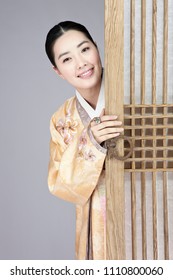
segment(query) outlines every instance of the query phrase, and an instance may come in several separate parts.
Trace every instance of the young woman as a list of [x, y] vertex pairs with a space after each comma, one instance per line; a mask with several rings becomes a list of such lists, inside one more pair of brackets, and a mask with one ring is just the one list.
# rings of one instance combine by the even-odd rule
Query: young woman
[[68, 82], [75, 88], [76, 92], [75, 96], [66, 101], [52, 117], [50, 124], [51, 139], [50, 148], [50, 158], [48, 178], [48, 184], [51, 193], [61, 198], [76, 204], [76, 258], [84, 260], [89, 259], [102, 260], [106, 258], [105, 241], [105, 178], [104, 163], [106, 155], [106, 150], [103, 143], [108, 139], [118, 136], [123, 130], [121, 127], [121, 122], [117, 120], [117, 116], [104, 115], [104, 96], [103, 71], [98, 49], [96, 44], [85, 27], [81, 24], [69, 21], [64, 21], [55, 26], [48, 32], [45, 45], [47, 54], [54, 69], [57, 74]]

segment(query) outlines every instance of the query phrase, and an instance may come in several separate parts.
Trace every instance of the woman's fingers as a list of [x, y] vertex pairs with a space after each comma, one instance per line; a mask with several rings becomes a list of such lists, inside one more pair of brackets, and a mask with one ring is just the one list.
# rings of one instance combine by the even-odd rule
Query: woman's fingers
[[101, 122], [101, 123], [97, 125], [97, 129], [100, 130], [104, 129], [108, 127], [117, 127], [118, 125], [118, 127], [122, 125], [122, 122], [120, 121], [104, 121], [106, 122]]
[[[103, 124], [104, 127], [104, 123], [106, 126], [108, 123], [106, 125], [105, 122], [116, 121], [117, 117], [118, 116], [112, 115], [114, 116], [105, 115], [107, 116], [100, 116], [100, 124]], [[94, 121], [95, 117], [91, 122], [91, 126], [99, 125], [98, 124], [95, 120]], [[122, 123], [118, 124], [116, 125], [120, 125], [123, 123], [121, 122]]]
[[92, 131], [98, 136], [102, 136], [106, 134], [121, 132], [122, 132], [125, 130], [121, 127], [106, 127], [102, 129], [98, 129], [96, 126], [92, 128]]
[[109, 139], [114, 138], [120, 135], [120, 133], [116, 133], [112, 134], [109, 134], [102, 136], [98, 138], [98, 143], [101, 143]]
[[102, 116], [101, 117], [101, 122], [109, 121], [114, 120], [115, 120], [119, 117], [115, 115], [104, 115]]
[[122, 122], [117, 120], [118, 117], [114, 115], [104, 115], [104, 110], [103, 110], [100, 116], [100, 117], [93, 119], [90, 124], [91, 126], [91, 131], [95, 139], [99, 144], [109, 139], [119, 136], [121, 132], [125, 131], [124, 130], [121, 126], [122, 126]]

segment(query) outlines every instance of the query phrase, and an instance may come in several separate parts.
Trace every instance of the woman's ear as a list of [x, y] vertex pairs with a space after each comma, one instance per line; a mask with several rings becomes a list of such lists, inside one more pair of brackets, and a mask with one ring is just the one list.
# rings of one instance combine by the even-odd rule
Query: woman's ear
[[53, 66], [53, 70], [62, 78], [64, 79], [63, 75], [61, 73], [57, 67]]

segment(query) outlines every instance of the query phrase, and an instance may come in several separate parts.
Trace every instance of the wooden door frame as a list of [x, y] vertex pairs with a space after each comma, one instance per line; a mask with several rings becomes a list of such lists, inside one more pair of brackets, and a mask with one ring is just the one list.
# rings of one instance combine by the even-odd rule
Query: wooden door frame
[[[124, 116], [124, 71], [123, 67], [124, 63], [124, 24], [124, 0], [105, 0], [105, 84], [106, 114], [116, 114], [119, 120], [123, 122]], [[106, 161], [106, 195], [107, 199], [106, 206], [107, 211], [106, 220], [106, 259], [117, 259], [115, 260], [125, 259], [125, 235], [124, 224], [125, 220], [124, 183], [124, 162], [111, 157], [110, 159], [109, 152]], [[123, 150], [123, 143], [119, 149]]]

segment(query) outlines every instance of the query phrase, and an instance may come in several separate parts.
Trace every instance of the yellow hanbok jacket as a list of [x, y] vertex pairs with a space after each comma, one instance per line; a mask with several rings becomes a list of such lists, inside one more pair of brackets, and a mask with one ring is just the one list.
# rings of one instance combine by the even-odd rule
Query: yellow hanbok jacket
[[50, 158], [48, 174], [48, 183], [49, 189], [52, 194], [70, 202], [75, 203], [76, 207], [76, 259], [85, 260], [89, 259], [100, 260], [104, 260], [106, 255], [105, 248], [106, 247], [105, 240], [105, 177], [104, 164], [106, 153], [106, 149], [99, 145], [95, 140], [90, 130], [90, 122], [91, 120], [87, 113], [81, 105], [76, 97], [69, 98], [52, 117], [50, 123], [51, 140], [50, 145]]

